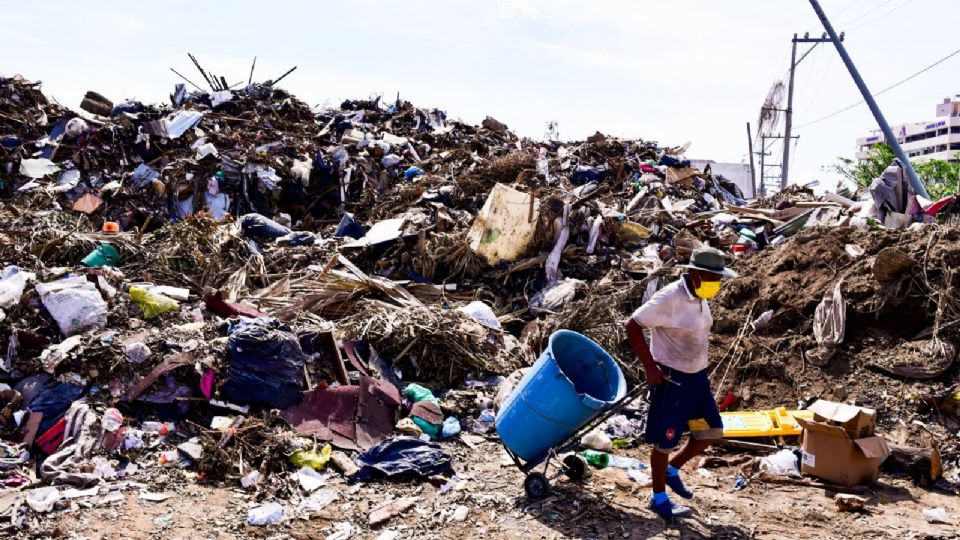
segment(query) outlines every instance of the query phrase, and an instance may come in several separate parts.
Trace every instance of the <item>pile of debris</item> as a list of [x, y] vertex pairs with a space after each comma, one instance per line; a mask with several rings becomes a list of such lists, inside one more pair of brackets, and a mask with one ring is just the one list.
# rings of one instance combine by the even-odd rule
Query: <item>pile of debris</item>
[[[798, 196], [747, 204], [735, 184], [689, 165], [682, 149], [597, 134], [581, 142], [537, 141], [518, 137], [493, 117], [476, 127], [403, 101], [347, 100], [337, 108], [313, 109], [269, 81], [234, 90], [217, 83], [207, 92], [176, 85], [169, 104], [117, 103], [90, 91], [77, 112], [47, 101], [36, 82], [0, 77], [0, 257], [7, 263], [0, 276], [0, 430], [4, 484], [19, 491], [0, 505], [0, 519], [10, 529], [30, 528], [36, 514], [71, 505], [60, 489], [123, 483], [130, 490], [147, 474], [184, 471], [163, 481], [221, 482], [253, 491], [259, 501], [292, 500], [306, 513], [325, 504], [317, 474], [329, 462], [351, 481], [403, 477], [451, 479], [450, 458], [438, 442], [466, 431], [492, 437], [495, 393], [502, 379], [531, 364], [554, 329], [567, 328], [588, 334], [612, 353], [634, 383], [642, 378], [622, 334], [623, 319], [677, 274], [693, 250], [705, 244], [748, 255], [736, 264], [744, 279], [727, 287], [717, 308], [720, 392], [738, 384], [746, 404], [796, 398], [793, 390], [818, 397], [829, 389], [792, 388], [777, 395], [745, 395], [756, 377], [776, 383], [804, 379], [801, 351], [814, 348], [808, 335], [823, 294], [843, 277], [841, 294], [857, 313], [847, 316], [847, 341], [831, 342], [835, 362], [853, 363], [857, 347], [913, 347], [903, 340], [911, 332], [931, 346], [941, 362], [921, 373], [929, 380], [952, 368], [954, 321], [953, 233], [932, 228], [905, 233], [814, 227], [824, 206], [852, 207]], [[871, 358], [882, 376], [907, 376], [888, 350]], [[922, 335], [919, 321], [883, 321], [883, 317], [906, 308], [922, 313], [931, 333]], [[284, 514], [268, 504], [250, 511], [250, 524], [273, 523]], [[291, 487], [284, 472], [294, 472], [304, 492]], [[884, 338], [868, 335], [872, 325], [891, 330]], [[751, 321], [771, 309], [765, 329]]]
[[[582, 300], [593, 282], [613, 272], [620, 279], [669, 272], [702, 242], [731, 245], [735, 229], [697, 224], [693, 214], [745, 203], [735, 185], [689, 166], [680, 149], [659, 148], [655, 143], [598, 136], [576, 143], [520, 139], [492, 117], [475, 127], [405, 102], [346, 101], [337, 109], [314, 110], [270, 82], [201, 93], [177, 84], [169, 105], [117, 103], [90, 91], [78, 112], [47, 101], [36, 84], [18, 77], [0, 79], [2, 199], [0, 249], [6, 263], [0, 284], [3, 347], [5, 482], [29, 497], [35, 485], [86, 487], [124, 478], [148, 463], [190, 471], [196, 480], [244, 483], [267, 497], [288, 495], [273, 473], [327, 461], [320, 440], [361, 455], [373, 467], [390, 462], [392, 445], [428, 444], [398, 433], [438, 440], [467, 428], [480, 434], [492, 432], [491, 397], [476, 400], [489, 376], [505, 376], [532, 363], [553, 317]], [[0, 509], [15, 528], [29, 523], [21, 505]], [[465, 403], [450, 399], [464, 383], [474, 389]], [[430, 474], [444, 471], [443, 451], [434, 452]], [[358, 474], [351, 458], [340, 456], [343, 473]]]

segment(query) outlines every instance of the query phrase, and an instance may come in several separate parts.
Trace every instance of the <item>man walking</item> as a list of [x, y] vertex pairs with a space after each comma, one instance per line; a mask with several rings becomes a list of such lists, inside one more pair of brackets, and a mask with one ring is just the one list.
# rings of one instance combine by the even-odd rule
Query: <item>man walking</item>
[[[679, 473], [683, 465], [703, 452], [711, 443], [723, 435], [722, 421], [710, 386], [707, 372], [709, 337], [713, 320], [706, 300], [718, 294], [722, 277], [736, 277], [736, 273], [724, 267], [724, 254], [712, 247], [695, 250], [687, 269], [677, 281], [663, 288], [638, 309], [626, 323], [626, 330], [632, 348], [642, 361], [646, 380], [651, 389], [645, 441], [654, 445], [650, 458], [653, 488], [650, 508], [664, 518], [690, 515], [690, 508], [672, 502], [666, 492], [667, 485], [678, 496], [689, 499], [694, 495], [683, 483]], [[671, 456], [690, 420], [704, 418], [710, 429], [693, 433], [681, 450]], [[643, 328], [649, 329], [651, 338], [648, 345]]]

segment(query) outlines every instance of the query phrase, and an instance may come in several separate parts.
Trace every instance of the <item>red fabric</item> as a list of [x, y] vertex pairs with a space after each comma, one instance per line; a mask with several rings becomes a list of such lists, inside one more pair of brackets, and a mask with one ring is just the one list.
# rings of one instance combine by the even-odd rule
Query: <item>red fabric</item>
[[62, 418], [44, 433], [35, 439], [35, 443], [46, 455], [51, 455], [56, 452], [62, 443], [65, 435], [66, 420]]
[[928, 207], [924, 212], [926, 216], [934, 216], [938, 213], [951, 202], [956, 199], [956, 195], [952, 195], [937, 201]]

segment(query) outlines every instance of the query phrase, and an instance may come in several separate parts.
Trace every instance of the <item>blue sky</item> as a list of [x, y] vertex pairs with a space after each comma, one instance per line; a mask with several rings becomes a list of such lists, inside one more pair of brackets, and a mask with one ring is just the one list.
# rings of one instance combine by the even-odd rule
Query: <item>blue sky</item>
[[[523, 135], [542, 137], [547, 121], [557, 121], [563, 138], [581, 138], [596, 132], [656, 140], [668, 146], [691, 142], [689, 157], [739, 162], [747, 157], [745, 122], [754, 120], [772, 82], [786, 73], [792, 33], [823, 32], [807, 0], [746, 0], [522, 1], [408, 1], [218, 2], [18, 2], [0, 0], [2, 62], [0, 73], [44, 80], [44, 91], [68, 106], [76, 106], [86, 90], [96, 90], [112, 99], [135, 98], [148, 102], [165, 101], [178, 78], [167, 69], [171, 66], [198, 83], [200, 78], [185, 54], [192, 51], [207, 69], [223, 75], [232, 83], [246, 79], [253, 56], [258, 56], [255, 79], [274, 78], [296, 64], [299, 68], [281, 84], [311, 104], [338, 104], [343, 98], [399, 94], [419, 106], [435, 106], [472, 123], [490, 114]], [[820, 0], [839, 30], [847, 30], [846, 46], [874, 92], [960, 48], [960, 40], [950, 28], [960, 19], [960, 2], [953, 0]], [[797, 69], [795, 126], [823, 116], [858, 100], [860, 96], [831, 45], [820, 45]], [[821, 169], [841, 155], [852, 157], [856, 138], [876, 126], [865, 106], [799, 130], [791, 180], [829, 179]], [[937, 102], [960, 91], [960, 55], [877, 99], [891, 123], [931, 119]]]

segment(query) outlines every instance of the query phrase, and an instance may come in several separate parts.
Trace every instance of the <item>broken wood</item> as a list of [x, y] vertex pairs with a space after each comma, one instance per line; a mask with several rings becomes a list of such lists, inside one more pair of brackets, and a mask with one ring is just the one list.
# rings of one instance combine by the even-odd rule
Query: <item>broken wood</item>
[[939, 451], [936, 447], [924, 448], [911, 447], [892, 444], [888, 444], [891, 454], [883, 464], [884, 470], [893, 471], [899, 469], [907, 473], [916, 484], [924, 487], [931, 485], [941, 478], [943, 474], [943, 467]]
[[387, 502], [372, 510], [368, 515], [368, 522], [370, 526], [375, 526], [383, 523], [414, 506], [420, 497], [405, 497]]
[[337, 468], [344, 476], [349, 478], [354, 476], [360, 469], [343, 451], [335, 451], [331, 453], [330, 461], [336, 469]]
[[834, 500], [836, 504], [838, 511], [843, 512], [860, 512], [865, 511], [865, 506], [869, 499], [860, 496], [849, 494], [839, 493], [834, 496]]

